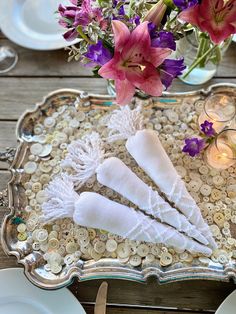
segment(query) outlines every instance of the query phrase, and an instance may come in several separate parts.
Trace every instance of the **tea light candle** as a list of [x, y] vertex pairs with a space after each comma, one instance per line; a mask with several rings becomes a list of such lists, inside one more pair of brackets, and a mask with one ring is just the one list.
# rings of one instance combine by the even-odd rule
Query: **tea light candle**
[[226, 144], [226, 143], [222, 141], [217, 143], [217, 147], [215, 144], [211, 144], [206, 150], [206, 160], [209, 166], [216, 169], [226, 169], [233, 165], [236, 161], [232, 158], [235, 158], [233, 149]]
[[216, 133], [218, 133], [224, 129], [226, 123], [221, 121], [222, 119], [220, 115], [218, 113], [214, 112], [209, 112], [208, 115], [204, 112], [203, 111], [200, 115], [198, 120], [199, 126], [205, 122], [206, 120], [213, 123], [213, 128], [215, 129]]

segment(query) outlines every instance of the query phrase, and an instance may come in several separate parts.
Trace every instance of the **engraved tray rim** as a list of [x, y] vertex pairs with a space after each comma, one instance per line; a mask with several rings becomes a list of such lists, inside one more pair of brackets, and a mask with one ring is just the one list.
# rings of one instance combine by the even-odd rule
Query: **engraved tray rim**
[[[36, 113], [52, 97], [64, 93], [72, 93], [79, 96], [83, 94], [87, 100], [98, 99], [106, 101], [113, 101], [114, 97], [107, 95], [92, 94], [75, 89], [67, 89], [59, 89], [49, 93], [44, 97], [41, 102], [35, 104], [35, 108], [31, 110], [26, 110], [19, 119], [16, 128], [16, 138], [19, 143], [12, 163], [9, 169], [11, 173], [11, 178], [7, 185], [9, 207], [8, 205], [9, 213], [5, 214], [2, 224], [1, 233], [1, 242], [4, 252], [8, 255], [12, 255], [16, 257], [18, 263], [23, 265], [26, 277], [35, 285], [44, 289], [58, 289], [70, 285], [74, 278], [83, 281], [97, 279], [121, 279], [134, 281], [142, 283], [146, 283], [149, 277], [154, 276], [160, 284], [193, 279], [202, 279], [228, 282], [232, 279], [236, 284], [236, 263], [229, 262], [224, 268], [222, 265], [209, 267], [195, 266], [176, 268], [167, 268], [152, 266], [134, 268], [130, 266], [121, 264], [117, 259], [108, 258], [97, 261], [79, 261], [76, 266], [73, 266], [67, 269], [63, 279], [54, 275], [48, 279], [42, 276], [43, 270], [37, 269], [37, 263], [41, 258], [40, 253], [34, 251], [26, 256], [17, 251], [8, 243], [7, 234], [7, 230], [10, 224], [10, 220], [14, 215], [15, 211], [14, 207], [13, 190], [12, 188], [15, 176], [15, 167], [18, 163], [21, 156], [21, 152], [25, 145], [24, 139], [21, 136], [21, 127], [24, 120], [28, 115]], [[174, 93], [164, 92], [161, 98], [175, 97], [179, 97], [203, 95], [206, 96], [213, 92], [229, 90], [236, 94], [236, 84], [228, 83], [219, 83], [199, 90], [187, 92], [176, 92]], [[153, 96], [153, 100], [160, 98]], [[157, 106], [161, 108], [161, 103]], [[162, 107], [167, 107], [165, 103]]]

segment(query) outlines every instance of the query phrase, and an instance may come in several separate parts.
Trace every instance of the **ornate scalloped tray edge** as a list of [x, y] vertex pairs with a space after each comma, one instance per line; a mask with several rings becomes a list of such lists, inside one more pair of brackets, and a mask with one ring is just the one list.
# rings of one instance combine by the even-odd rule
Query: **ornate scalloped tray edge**
[[[64, 267], [60, 274], [53, 274], [45, 271], [43, 267], [43, 262], [42, 253], [35, 251], [31, 251], [28, 246], [18, 241], [12, 227], [11, 221], [15, 214], [17, 209], [24, 206], [24, 189], [20, 186], [21, 170], [21, 165], [25, 157], [28, 143], [32, 140], [28, 136], [28, 130], [32, 116], [36, 116], [46, 108], [54, 96], [69, 94], [79, 98], [83, 100], [83, 107], [85, 111], [95, 108], [110, 110], [115, 107], [114, 98], [109, 96], [90, 94], [85, 93], [81, 91], [69, 89], [63, 89], [51, 93], [44, 98], [42, 102], [37, 104], [34, 110], [25, 112], [19, 120], [16, 130], [17, 140], [21, 143], [18, 147], [12, 164], [10, 168], [12, 177], [8, 184], [8, 190], [9, 212], [4, 218], [1, 230], [1, 236], [2, 246], [6, 254], [16, 256], [18, 262], [24, 266], [26, 276], [34, 284], [45, 289], [57, 289], [69, 285], [76, 276], [80, 282], [81, 281], [96, 279], [122, 279], [140, 282], [146, 282], [147, 278], [151, 276], [155, 277], [160, 284], [183, 280], [198, 279], [202, 279], [224, 281], [229, 281], [232, 279], [236, 283], [236, 268], [234, 263], [230, 262], [224, 266], [220, 264], [213, 263], [205, 267], [201, 266], [179, 267], [172, 266], [164, 267], [157, 265], [134, 267], [120, 263], [117, 259], [105, 258], [98, 261], [87, 261], [79, 260], [74, 266], [68, 267]], [[232, 84], [218, 84], [210, 87], [206, 90], [202, 90], [184, 93], [165, 93], [162, 98], [151, 98], [147, 106], [156, 106], [160, 108], [176, 105], [178, 104], [178, 100], [187, 97], [205, 97], [213, 93], [224, 93], [236, 95], [236, 85]]]

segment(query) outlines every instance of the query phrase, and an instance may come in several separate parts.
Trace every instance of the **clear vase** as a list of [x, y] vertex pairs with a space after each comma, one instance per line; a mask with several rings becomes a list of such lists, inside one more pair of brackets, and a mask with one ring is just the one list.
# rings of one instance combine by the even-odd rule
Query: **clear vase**
[[[231, 38], [220, 44], [215, 48], [211, 41], [202, 34], [196, 31], [191, 32], [193, 33], [187, 35], [183, 38], [178, 41], [177, 44], [176, 54], [175, 55], [177, 58], [184, 57], [184, 61], [186, 68], [181, 76], [179, 76], [179, 79], [188, 84], [193, 85], [200, 85], [205, 83], [211, 79], [215, 74], [224, 53], [227, 49], [231, 41]], [[213, 49], [186, 77], [186, 74], [189, 70], [191, 66], [197, 59], [202, 57], [205, 52], [212, 48]]]

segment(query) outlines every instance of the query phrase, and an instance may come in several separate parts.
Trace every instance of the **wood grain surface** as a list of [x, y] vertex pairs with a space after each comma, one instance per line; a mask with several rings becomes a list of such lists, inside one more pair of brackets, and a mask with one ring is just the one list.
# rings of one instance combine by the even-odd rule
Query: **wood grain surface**
[[[106, 80], [91, 77], [91, 72], [74, 62], [66, 63], [67, 52], [62, 50], [46, 52], [29, 50], [11, 43], [0, 33], [0, 46], [6, 44], [14, 47], [19, 54], [19, 61], [16, 67], [10, 72], [0, 76], [0, 153], [7, 147], [16, 147], [15, 127], [19, 117], [26, 109], [33, 108], [35, 103], [40, 102], [47, 93], [60, 88], [73, 88], [95, 93], [106, 94]], [[131, 314], [136, 313], [144, 314], [148, 313], [171, 314], [175, 313], [186, 314], [214, 312], [220, 304], [235, 288], [234, 283], [229, 283], [210, 281], [190, 281], [180, 282], [163, 285], [158, 284], [155, 279], [151, 278], [146, 285], [119, 280], [109, 280], [108, 299], [109, 305], [107, 309], [107, 314]], [[227, 82], [236, 83], [236, 44], [232, 43], [231, 47], [227, 51], [215, 77], [209, 82], [203, 86], [192, 86], [183, 84], [179, 79], [175, 81], [170, 91], [182, 92], [205, 88], [211, 84]], [[88, 314], [93, 313], [94, 303], [97, 291], [101, 281], [94, 280], [80, 283], [75, 280], [69, 288], [84, 306]], [[9, 165], [5, 162], [0, 162], [0, 191], [5, 189], [10, 176], [8, 169]], [[15, 257], [7, 257], [0, 246], [0, 269], [18, 266]], [[0, 221], [8, 210], [0, 207]]]

